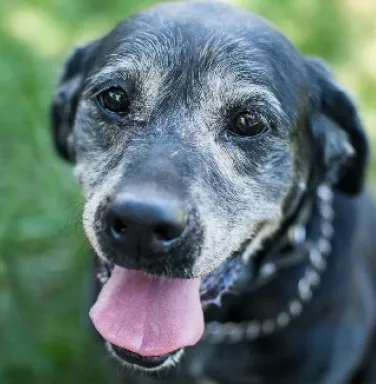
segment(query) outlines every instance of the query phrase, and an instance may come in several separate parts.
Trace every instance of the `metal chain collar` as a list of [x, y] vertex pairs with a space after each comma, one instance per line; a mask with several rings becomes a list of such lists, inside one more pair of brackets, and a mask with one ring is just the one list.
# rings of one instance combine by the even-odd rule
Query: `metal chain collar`
[[[318, 208], [320, 216], [320, 234], [318, 239], [311, 244], [306, 241], [306, 228], [301, 224], [297, 224], [291, 228], [288, 232], [291, 245], [298, 245], [303, 247], [308, 253], [308, 263], [301, 278], [299, 280], [296, 289], [296, 294], [287, 304], [285, 310], [278, 313], [273, 317], [261, 320], [255, 320], [238, 323], [228, 322], [224, 323], [214, 322], [207, 323], [204, 335], [202, 340], [215, 344], [226, 343], [237, 343], [243, 341], [253, 341], [262, 336], [269, 335], [288, 326], [293, 319], [298, 317], [302, 312], [304, 306], [312, 300], [314, 293], [320, 285], [323, 274], [327, 266], [327, 258], [331, 252], [331, 242], [334, 232], [333, 224], [334, 212], [332, 205], [333, 201], [333, 193], [328, 185], [322, 184], [317, 188]], [[273, 262], [267, 262], [260, 270], [261, 277], [267, 279], [275, 276], [278, 271], [278, 266]]]

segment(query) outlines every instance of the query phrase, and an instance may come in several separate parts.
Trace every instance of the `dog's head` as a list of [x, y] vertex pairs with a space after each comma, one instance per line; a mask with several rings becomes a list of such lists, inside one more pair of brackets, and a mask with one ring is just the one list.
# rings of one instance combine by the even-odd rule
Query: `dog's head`
[[355, 108], [348, 96], [337, 84], [324, 64], [318, 60], [301, 56], [287, 40], [268, 23], [257, 17], [227, 5], [195, 2], [163, 4], [135, 15], [124, 21], [106, 36], [78, 49], [69, 57], [52, 105], [52, 122], [56, 148], [63, 157], [75, 164], [75, 172], [85, 194], [84, 226], [89, 239], [99, 257], [115, 266], [90, 314], [95, 325], [117, 357], [150, 369], [159, 368], [178, 359], [180, 349], [198, 342], [203, 328], [199, 294], [200, 280], [235, 255], [241, 254], [245, 261], [279, 230], [281, 223], [293, 214], [311, 184], [325, 180], [343, 193], [356, 194], [361, 190], [367, 156], [367, 145]]

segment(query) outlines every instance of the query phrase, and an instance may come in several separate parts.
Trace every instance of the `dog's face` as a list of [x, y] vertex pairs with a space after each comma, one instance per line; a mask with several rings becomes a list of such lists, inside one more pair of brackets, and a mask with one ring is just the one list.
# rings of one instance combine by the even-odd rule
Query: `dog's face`
[[[260, 18], [223, 4], [173, 3], [158, 6], [125, 20], [105, 37], [77, 50], [70, 59], [53, 105], [53, 114], [56, 144], [60, 152], [75, 163], [75, 171], [85, 194], [84, 226], [89, 239], [99, 257], [117, 267], [114, 279], [122, 280], [121, 270], [143, 271], [127, 278], [133, 281], [131, 289], [148, 285], [147, 279], [160, 284], [171, 279], [181, 282], [185, 279], [193, 285], [235, 255], [241, 254], [245, 261], [278, 231], [283, 221], [294, 212], [312, 180], [325, 179], [346, 192], [356, 192], [361, 185], [366, 153], [365, 141], [353, 107], [347, 96], [336, 85], [322, 64], [312, 59], [304, 59], [283, 36]], [[116, 343], [117, 336], [104, 336], [111, 342], [142, 356], [164, 355], [193, 342], [172, 343], [170, 348], [133, 346]], [[113, 317], [120, 316], [114, 307], [101, 302], [101, 308], [113, 308]], [[122, 283], [109, 284], [116, 291], [125, 289]], [[109, 288], [103, 296], [113, 296]], [[173, 311], [180, 307], [166, 306]]]
[[[282, 37], [256, 19], [250, 19], [247, 29], [239, 26], [235, 31], [232, 23], [226, 28], [222, 20], [199, 17], [199, 10], [184, 18], [170, 5], [124, 22], [99, 43], [98, 56], [87, 74], [77, 110], [75, 128], [76, 173], [83, 186], [87, 200], [83, 224], [99, 256], [129, 268], [143, 268], [153, 273], [186, 278], [205, 275], [241, 248], [249, 248], [247, 254], [260, 245], [262, 239], [275, 231], [282, 217], [282, 211], [287, 198], [297, 194], [296, 185], [304, 190], [310, 167], [299, 166], [301, 153], [296, 147], [307, 147], [304, 153], [309, 162], [311, 149], [306, 146], [308, 133], [305, 115], [307, 107], [307, 82], [296, 52]], [[148, 254], [143, 257], [143, 246], [148, 247], [147, 239], [138, 250], [130, 244], [115, 247], [112, 237], [106, 234], [108, 206], [120, 194], [151, 204], [172, 206], [160, 209], [177, 211], [187, 223], [177, 243], [158, 249], [158, 254], [167, 251], [166, 261], [150, 262]]]

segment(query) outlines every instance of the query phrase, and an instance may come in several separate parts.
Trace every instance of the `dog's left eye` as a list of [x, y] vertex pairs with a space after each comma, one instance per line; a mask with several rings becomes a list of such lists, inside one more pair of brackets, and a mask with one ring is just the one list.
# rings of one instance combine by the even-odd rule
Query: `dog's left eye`
[[235, 134], [239, 136], [255, 136], [265, 132], [268, 127], [265, 121], [256, 115], [248, 112], [244, 112], [236, 116], [232, 121], [229, 126], [230, 131]]
[[119, 87], [112, 87], [102, 92], [98, 96], [98, 100], [101, 106], [108, 111], [114, 113], [121, 115], [127, 114], [129, 110], [130, 102], [127, 93], [123, 89]]

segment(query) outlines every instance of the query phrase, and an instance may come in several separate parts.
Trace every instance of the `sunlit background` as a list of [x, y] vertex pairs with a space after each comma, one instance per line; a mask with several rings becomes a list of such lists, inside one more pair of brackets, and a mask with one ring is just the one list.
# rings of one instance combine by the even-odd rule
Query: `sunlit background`
[[[107, 369], [101, 350], [86, 327], [85, 300], [86, 280], [89, 261], [88, 247], [81, 228], [80, 215], [82, 205], [78, 188], [71, 174], [71, 169], [57, 158], [50, 143], [48, 120], [48, 108], [53, 88], [63, 60], [73, 46], [107, 32], [118, 20], [154, 2], [146, 0], [6, 0], [0, 2], [0, 384], [39, 383], [116, 383]], [[376, 0], [237, 0], [238, 4], [269, 18], [304, 52], [324, 57], [334, 69], [338, 78], [351, 92], [357, 101], [371, 140], [376, 144]], [[376, 180], [376, 165], [374, 161], [370, 173], [370, 187]]]

